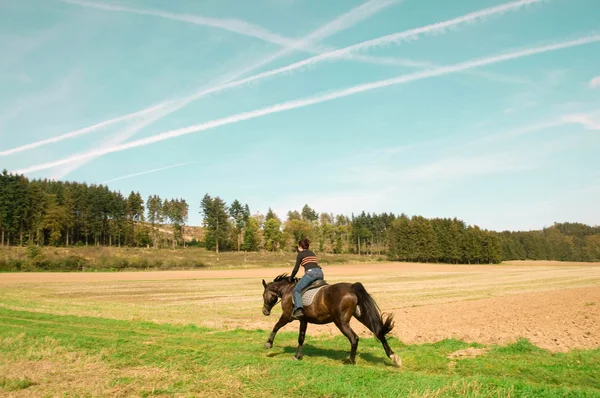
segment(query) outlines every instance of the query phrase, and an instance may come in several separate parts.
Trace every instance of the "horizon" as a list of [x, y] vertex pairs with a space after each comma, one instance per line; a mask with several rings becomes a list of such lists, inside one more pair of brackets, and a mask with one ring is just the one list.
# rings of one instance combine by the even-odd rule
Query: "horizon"
[[49, 2], [3, 2], [0, 6], [0, 47], [5, 61], [0, 69], [0, 168], [35, 178], [103, 184], [124, 194], [139, 191], [145, 201], [152, 193], [168, 199], [184, 198], [189, 205], [189, 226], [201, 226], [200, 202], [205, 193], [249, 205], [252, 213], [266, 213], [269, 206], [282, 218], [307, 204], [316, 211], [335, 214], [390, 213], [431, 218], [455, 218], [491, 231], [536, 231], [566, 221], [600, 226], [600, 75], [600, 24], [594, 14], [595, 1], [579, 0], [570, 3], [540, 0], [432, 2], [436, 9], [410, 0], [333, 1], [324, 5], [300, 0], [265, 0], [251, 4], [231, 2], [164, 4], [160, 2], [58, 0]]

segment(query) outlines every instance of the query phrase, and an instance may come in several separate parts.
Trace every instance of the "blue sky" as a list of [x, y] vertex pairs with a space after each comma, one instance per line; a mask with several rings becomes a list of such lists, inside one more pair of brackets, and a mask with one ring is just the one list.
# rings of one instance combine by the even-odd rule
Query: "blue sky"
[[0, 0], [0, 167], [31, 176], [109, 184], [111, 189], [186, 198], [190, 206], [190, 224], [200, 224], [199, 201], [206, 192], [231, 202], [236, 197], [262, 213], [270, 206], [282, 215], [307, 203], [319, 211], [338, 213], [387, 211], [432, 217], [457, 217], [489, 229], [537, 229], [561, 220], [600, 224], [600, 10], [596, 0], [525, 0], [509, 2], [486, 0], [424, 0], [319, 1], [313, 0], [191, 1]]

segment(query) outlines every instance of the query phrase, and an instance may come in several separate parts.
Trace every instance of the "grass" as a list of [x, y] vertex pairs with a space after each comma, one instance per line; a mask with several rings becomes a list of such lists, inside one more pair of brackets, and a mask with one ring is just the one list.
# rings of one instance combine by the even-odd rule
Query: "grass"
[[[288, 251], [276, 253], [266, 252], [233, 252], [215, 253], [201, 248], [191, 247], [172, 249], [153, 249], [121, 247], [99, 247], [89, 246], [83, 247], [56, 248], [52, 247], [13, 247], [0, 249], [0, 272], [69, 271], [113, 271], [136, 270], [173, 270], [207, 268], [216, 269], [274, 267], [288, 266], [293, 267], [297, 254]], [[335, 254], [320, 253], [319, 260], [323, 265], [371, 262], [382, 262], [384, 257], [375, 255]]]
[[357, 366], [342, 365], [348, 354], [349, 345], [345, 337], [323, 338], [306, 337], [304, 361], [293, 361], [292, 357], [296, 347], [297, 333], [283, 333], [277, 336], [273, 350], [265, 351], [262, 346], [269, 333], [263, 330], [213, 330], [192, 325], [177, 325], [108, 319], [96, 317], [63, 316], [0, 308], [0, 393], [22, 389], [32, 395], [97, 396], [316, 396], [337, 397], [341, 396], [488, 397], [600, 397], [600, 349], [553, 354], [534, 346], [525, 339], [504, 347], [493, 346], [484, 354], [475, 358], [449, 359], [448, 355], [457, 350], [481, 346], [454, 340], [444, 340], [434, 344], [406, 345], [393, 338], [390, 344], [403, 359], [404, 368], [394, 368], [379, 343], [371, 338], [361, 338]]
[[12, 378], [0, 377], [0, 389], [8, 392], [21, 390], [29, 387], [36, 384], [27, 377], [23, 378]]

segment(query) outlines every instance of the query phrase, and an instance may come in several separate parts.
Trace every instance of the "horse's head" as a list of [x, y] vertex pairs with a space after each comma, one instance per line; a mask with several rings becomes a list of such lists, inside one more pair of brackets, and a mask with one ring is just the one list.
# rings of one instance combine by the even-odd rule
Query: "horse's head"
[[265, 316], [269, 316], [272, 308], [276, 305], [279, 297], [278, 293], [272, 289], [272, 283], [267, 284], [263, 278], [262, 282], [264, 287], [263, 298], [264, 303], [263, 304], [263, 309], [262, 311]]
[[276, 277], [273, 282], [267, 284], [263, 278], [262, 283], [264, 288], [263, 297], [263, 309], [262, 311], [265, 316], [269, 316], [272, 308], [276, 305], [278, 301], [282, 296], [282, 288], [290, 284], [289, 278], [284, 274], [283, 274]]

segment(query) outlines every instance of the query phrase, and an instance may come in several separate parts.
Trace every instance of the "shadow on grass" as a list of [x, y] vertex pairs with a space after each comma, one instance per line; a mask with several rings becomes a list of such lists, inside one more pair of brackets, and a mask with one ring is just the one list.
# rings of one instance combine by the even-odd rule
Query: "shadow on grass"
[[[304, 359], [308, 359], [311, 357], [320, 357], [340, 361], [341, 364], [349, 357], [350, 351], [350, 347], [346, 350], [329, 349], [316, 347], [312, 345], [304, 345], [303, 348]], [[360, 353], [360, 346], [357, 353], [357, 362], [364, 361], [376, 365], [383, 365], [393, 367], [395, 366], [387, 362], [385, 356], [376, 356], [369, 353]], [[292, 356], [296, 354], [297, 346], [284, 346], [282, 352], [274, 352], [267, 355], [269, 357], [274, 357], [282, 355], [288, 355]]]

